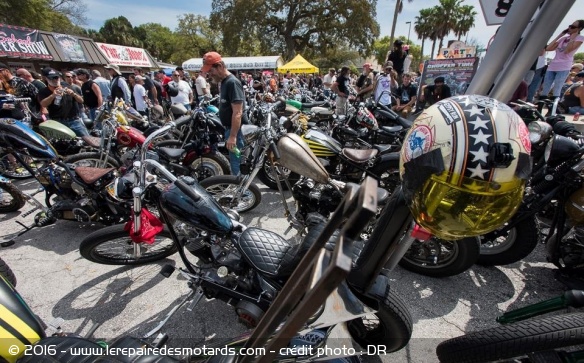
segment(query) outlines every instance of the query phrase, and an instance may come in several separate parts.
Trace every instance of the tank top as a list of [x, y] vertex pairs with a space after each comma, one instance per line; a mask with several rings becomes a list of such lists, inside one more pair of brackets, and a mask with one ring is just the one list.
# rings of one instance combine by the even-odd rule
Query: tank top
[[85, 105], [90, 108], [97, 108], [98, 106], [98, 100], [97, 96], [93, 90], [92, 87], [95, 82], [91, 80], [88, 81], [84, 83], [83, 83], [82, 87], [81, 87]]
[[579, 87], [570, 87], [566, 93], [565, 92], [564, 98], [562, 103], [563, 105], [566, 109], [572, 107], [576, 106], [580, 106], [580, 101], [579, 97], [575, 96], [575, 90]]

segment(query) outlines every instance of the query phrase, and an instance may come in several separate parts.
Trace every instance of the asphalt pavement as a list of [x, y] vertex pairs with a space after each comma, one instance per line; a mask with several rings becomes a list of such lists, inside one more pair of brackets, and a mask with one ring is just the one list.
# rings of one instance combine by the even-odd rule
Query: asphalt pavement
[[[101, 324], [93, 336], [109, 341], [124, 335], [141, 336], [154, 327], [161, 318], [188, 292], [187, 281], [175, 273], [168, 279], [159, 274], [161, 266], [168, 264], [183, 266], [178, 254], [158, 263], [137, 267], [99, 265], [83, 259], [79, 253], [79, 242], [89, 233], [98, 229], [100, 225], [86, 225], [70, 221], [59, 221], [53, 225], [33, 230], [18, 238], [16, 245], [0, 249], [0, 254], [13, 270], [18, 280], [17, 289], [34, 312], [47, 323], [58, 317], [65, 319], [62, 325], [64, 330], [84, 335], [94, 323]], [[414, 323], [413, 337], [409, 345], [401, 351], [387, 355], [366, 357], [366, 361], [401, 362], [436, 362], [435, 346], [442, 341], [469, 332], [496, 326], [495, 318], [503, 312], [556, 296], [563, 292], [563, 286], [553, 279], [555, 268], [546, 261], [542, 245], [523, 261], [504, 267], [487, 267], [475, 266], [459, 276], [438, 279], [422, 276], [397, 267], [390, 275], [391, 284], [408, 304]], [[203, 301], [191, 311], [181, 308], [163, 329], [170, 337], [168, 344], [175, 347], [195, 347], [214, 339], [236, 337], [247, 330], [238, 322], [234, 310], [220, 301]], [[241, 215], [245, 224], [270, 230], [281, 234], [288, 238], [295, 238], [294, 229], [285, 234], [288, 226], [278, 194], [258, 183], [263, 195], [262, 203], [254, 210]], [[22, 219], [21, 214], [29, 209], [28, 204], [18, 213], [0, 215], [0, 229], [2, 234], [16, 232], [21, 228], [16, 222], [32, 223], [34, 214]], [[30, 192], [36, 188], [36, 180], [17, 181], [22, 189]]]

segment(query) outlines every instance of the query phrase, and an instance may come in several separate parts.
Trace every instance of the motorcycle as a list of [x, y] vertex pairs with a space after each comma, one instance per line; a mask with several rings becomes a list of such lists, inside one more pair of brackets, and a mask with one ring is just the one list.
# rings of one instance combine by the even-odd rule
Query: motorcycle
[[23, 195], [21, 191], [8, 179], [0, 175], [0, 213], [7, 213], [14, 212], [18, 210], [23, 207], [26, 203], [26, 199]]
[[[34, 219], [34, 223], [16, 234], [2, 237], [6, 241], [21, 235], [33, 228], [49, 225], [60, 219], [71, 220], [82, 222], [99, 222], [105, 224], [112, 224], [121, 222], [129, 217], [128, 207], [109, 197], [108, 186], [114, 179], [118, 173], [112, 168], [75, 167], [62, 162], [54, 148], [44, 139], [23, 123], [12, 119], [0, 119], [0, 146], [9, 151], [26, 149], [28, 154], [38, 160], [42, 160], [42, 164], [34, 170], [23, 161], [18, 152], [11, 153], [37, 180], [40, 184], [40, 188], [30, 195], [20, 192], [20, 196], [35, 207], [21, 216], [25, 217], [40, 209]], [[33, 197], [41, 191], [45, 194], [45, 206]]]
[[[133, 244], [144, 244], [139, 237], [149, 229], [142, 226], [158, 224], [150, 217], [144, 217], [146, 210], [142, 206], [141, 198], [146, 195], [156, 200], [159, 214], [170, 234], [186, 267], [179, 271], [187, 279], [192, 290], [186, 301], [192, 299], [190, 306], [195, 306], [203, 296], [224, 301], [234, 306], [240, 320], [250, 326], [256, 325], [270, 306], [303, 256], [325, 228], [322, 217], [314, 216], [314, 226], [300, 245], [293, 245], [275, 233], [257, 228], [248, 228], [239, 222], [237, 212], [225, 210], [193, 179], [175, 177], [156, 161], [145, 158], [148, 141], [142, 148], [140, 162], [135, 163], [130, 183], [118, 181], [117, 194], [133, 200], [134, 223], [129, 224], [129, 233], [137, 238]], [[387, 204], [373, 233], [372, 238], [355, 252], [357, 256], [350, 274], [334, 296], [337, 302], [329, 303], [303, 330], [324, 329], [322, 337], [327, 337], [337, 327], [345, 329], [362, 347], [371, 344], [385, 346], [387, 352], [395, 351], [406, 345], [411, 335], [411, 320], [405, 304], [389, 287], [387, 278], [379, 273], [384, 266], [394, 268], [412, 239], [402, 237], [412, 227], [411, 216], [401, 193], [397, 192]], [[97, 262], [91, 254], [84, 253], [89, 245], [97, 252], [99, 245], [107, 246], [113, 241], [95, 233], [86, 237], [80, 247], [83, 256]], [[355, 308], [343, 308], [341, 316], [334, 325], [327, 324], [327, 310], [337, 309], [341, 300]], [[316, 164], [311, 173], [319, 179], [324, 178], [321, 165]], [[376, 193], [365, 198], [373, 212], [376, 208]], [[346, 224], [356, 233], [365, 225], [363, 221]], [[298, 138], [298, 146], [313, 160], [318, 160]], [[161, 175], [168, 183], [160, 189], [156, 175]], [[341, 220], [332, 218], [337, 223], [328, 229], [329, 233], [340, 225]], [[119, 265], [131, 258], [127, 254], [117, 260]], [[169, 275], [175, 269], [166, 266], [162, 274]], [[172, 126], [165, 126], [152, 135], [163, 132]], [[369, 177], [364, 183], [376, 183]], [[134, 261], [140, 261], [140, 255], [134, 255]], [[132, 250], [123, 245], [125, 251]], [[113, 230], [112, 226], [103, 230]]]

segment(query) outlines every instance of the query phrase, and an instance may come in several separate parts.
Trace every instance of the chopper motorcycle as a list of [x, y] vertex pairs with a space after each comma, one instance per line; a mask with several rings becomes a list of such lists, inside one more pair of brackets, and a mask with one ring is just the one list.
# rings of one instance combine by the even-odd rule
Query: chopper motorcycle
[[[134, 218], [126, 235], [139, 236], [147, 230], [141, 227], [144, 221], [156, 225], [146, 216], [140, 199], [148, 194], [150, 199], [156, 200], [159, 213], [170, 234], [186, 267], [180, 273], [189, 280], [192, 291], [185, 301], [192, 299], [190, 306], [194, 307], [204, 296], [224, 301], [234, 306], [240, 320], [249, 326], [254, 326], [262, 317], [306, 251], [324, 228], [323, 219], [315, 217], [315, 226], [301, 245], [293, 245], [275, 233], [257, 228], [248, 228], [239, 222], [237, 213], [223, 208], [195, 181], [187, 177], [177, 179], [156, 161], [144, 158], [147, 147], [143, 146], [140, 161], [135, 163], [133, 177], [125, 176], [118, 179], [116, 190], [118, 196], [133, 199]], [[360, 250], [353, 276], [341, 288], [336, 297], [355, 307], [360, 313], [345, 311], [336, 326], [343, 327], [362, 347], [371, 344], [386, 346], [388, 352], [403, 348], [411, 335], [411, 320], [405, 304], [388, 286], [388, 280], [379, 273], [388, 260], [395, 266], [404, 246], [409, 244], [400, 237], [412, 226], [409, 210], [404, 201], [396, 196], [388, 205], [381, 217], [382, 222], [374, 232], [375, 237]], [[99, 263], [122, 264], [131, 258], [139, 263], [140, 255], [127, 256], [130, 250], [122, 241], [119, 249], [110, 248], [115, 241], [96, 231], [85, 238], [80, 247], [83, 257]], [[303, 147], [307, 157], [317, 160], [300, 140], [294, 147]], [[323, 326], [322, 320], [316, 318], [307, 329]], [[322, 165], [316, 164], [317, 168], [311, 174], [320, 179]], [[169, 276], [174, 269], [166, 266], [162, 273]], [[157, 175], [168, 183], [160, 187]], [[125, 258], [107, 258], [116, 252]], [[170, 127], [165, 126], [152, 135]], [[102, 230], [113, 230], [113, 226]], [[324, 313], [319, 315], [326, 320]], [[326, 330], [325, 337], [331, 332]]]
[[[35, 227], [41, 227], [51, 224], [60, 219], [71, 220], [82, 222], [99, 222], [105, 224], [111, 224], [126, 220], [130, 215], [127, 207], [110, 198], [107, 189], [108, 185], [114, 180], [117, 172], [112, 168], [102, 168], [80, 167], [71, 166], [61, 161], [59, 156], [51, 144], [23, 123], [13, 119], [0, 119], [0, 146], [9, 152], [26, 150], [27, 154], [42, 162], [37, 168], [33, 169], [22, 160], [19, 152], [11, 153], [37, 180], [40, 184], [40, 188], [30, 195], [21, 193], [22, 197], [35, 207], [21, 216], [24, 217], [31, 214], [35, 211], [39, 210], [34, 219], [34, 224], [15, 235], [4, 236], [5, 241], [13, 242], [12, 238], [23, 234]], [[34, 194], [45, 192], [44, 205], [35, 199]]]

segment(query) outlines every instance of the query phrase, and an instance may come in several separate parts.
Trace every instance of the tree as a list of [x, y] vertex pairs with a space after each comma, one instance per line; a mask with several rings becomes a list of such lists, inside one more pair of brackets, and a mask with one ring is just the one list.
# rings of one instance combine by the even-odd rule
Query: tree
[[421, 49], [421, 53], [423, 56], [424, 44], [425, 40], [430, 37], [433, 29], [433, 24], [431, 23], [432, 9], [421, 9], [419, 14], [416, 18], [414, 24], [414, 30], [418, 36], [422, 40]]
[[177, 41], [175, 50], [171, 58], [173, 61], [177, 62], [194, 57], [202, 57], [207, 51], [221, 51], [220, 45], [221, 38], [218, 30], [211, 26], [208, 18], [202, 15], [186, 14], [179, 17], [178, 26], [176, 30]]
[[170, 30], [169, 28], [157, 23], [147, 23], [139, 26], [134, 29], [135, 34], [137, 38], [153, 57], [165, 61], [169, 61], [176, 50], [177, 44], [177, 35]]
[[86, 25], [87, 19], [85, 15], [87, 11], [87, 5], [81, 1], [77, 0], [49, 0], [49, 8], [55, 12], [65, 15], [72, 23], [78, 26]]
[[141, 42], [135, 37], [133, 26], [127, 18], [123, 16], [120, 16], [115, 18], [107, 19], [99, 31], [101, 37], [106, 43], [129, 46], [140, 47], [142, 46]]
[[[0, 2], [0, 22], [4, 24], [16, 25], [35, 29], [73, 34], [79, 34], [83, 30], [71, 22], [66, 13], [61, 12], [62, 7], [54, 7], [53, 1], [47, 0], [29, 0], [25, 1], [19, 0], [5, 0]], [[63, 0], [63, 4], [71, 2], [68, 0]]]
[[477, 13], [472, 5], [464, 5], [459, 8], [458, 13], [456, 17], [453, 29], [452, 29], [457, 37], [458, 40], [460, 41], [462, 35], [467, 34], [475, 25], [475, 17]]
[[457, 17], [459, 16], [461, 4], [463, 0], [439, 0], [440, 4], [437, 10], [440, 12], [442, 20], [439, 22], [435, 23], [438, 29], [438, 37], [440, 40], [439, 47], [439, 51], [442, 47], [444, 38], [454, 29], [456, 25]]
[[[393, 17], [393, 21], [392, 26], [390, 38], [390, 44], [392, 44], [394, 38], [397, 21], [398, 14], [402, 13], [403, 7], [403, 0], [396, 0], [396, 5]], [[408, 0], [408, 2], [412, 2], [414, 0]]]
[[375, 11], [377, 0], [308, 0], [299, 2], [295, 0], [212, 0], [211, 22], [221, 30], [223, 35], [223, 48], [227, 54], [235, 55], [239, 53], [243, 45], [249, 42], [259, 42], [259, 48], [265, 53], [283, 53], [285, 58], [292, 59], [297, 52], [309, 57], [325, 54], [329, 50], [341, 45], [361, 49], [364, 54], [370, 53], [373, 41], [379, 34], [379, 26], [375, 19]]

